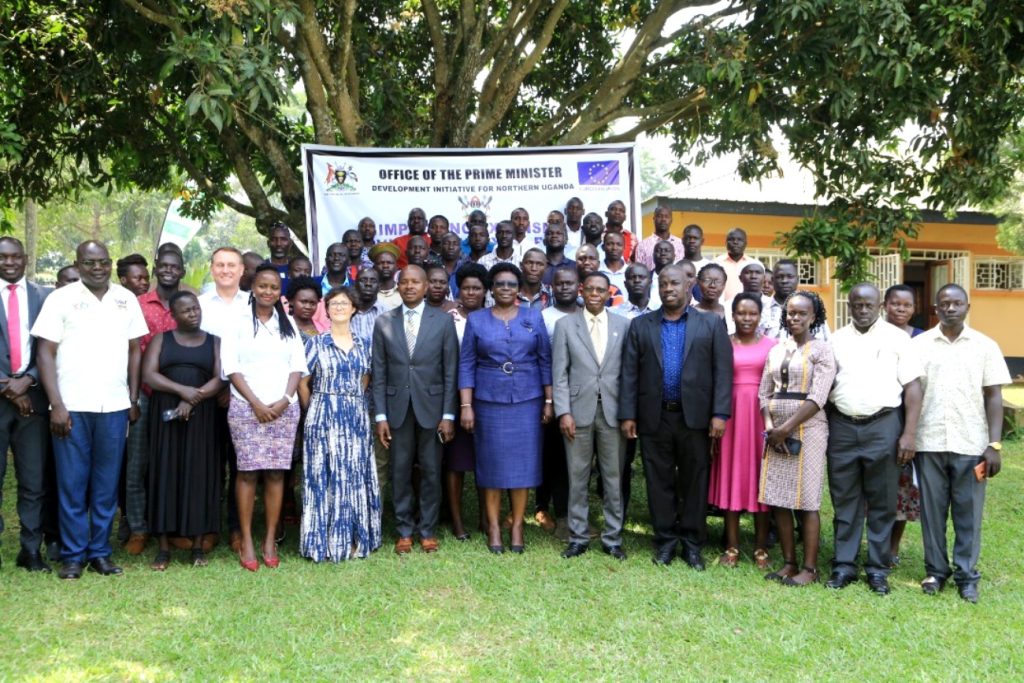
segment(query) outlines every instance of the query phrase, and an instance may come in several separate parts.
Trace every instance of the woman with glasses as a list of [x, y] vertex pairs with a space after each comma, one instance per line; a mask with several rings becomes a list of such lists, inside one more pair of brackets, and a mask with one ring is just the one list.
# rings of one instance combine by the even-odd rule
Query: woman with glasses
[[326, 560], [334, 562], [366, 557], [382, 544], [381, 503], [374, 459], [372, 435], [366, 390], [371, 364], [370, 348], [366, 341], [352, 334], [350, 322], [357, 309], [355, 295], [348, 287], [338, 287], [329, 291], [325, 298], [325, 306], [331, 322], [330, 330], [306, 341], [306, 359], [310, 373], [299, 385], [300, 400], [307, 410], [304, 432], [304, 488], [299, 550], [301, 555], [317, 562]]
[[550, 344], [541, 313], [519, 304], [517, 299], [522, 280], [521, 270], [509, 263], [498, 263], [489, 271], [486, 283], [494, 301], [494, 307], [472, 312], [468, 317], [461, 348], [459, 380], [460, 392], [460, 424], [466, 431], [474, 434], [477, 484], [484, 490], [488, 549], [496, 555], [504, 552], [500, 523], [501, 491], [509, 490], [512, 510], [510, 551], [521, 554], [525, 549], [524, 518], [528, 491], [542, 482], [541, 454], [542, 426], [553, 419], [551, 362]]
[[720, 299], [724, 291], [727, 280], [727, 275], [724, 269], [716, 263], [710, 263], [703, 266], [697, 274], [697, 281], [701, 294], [701, 299], [694, 307], [700, 311], [714, 313], [724, 320], [726, 315], [725, 309]]

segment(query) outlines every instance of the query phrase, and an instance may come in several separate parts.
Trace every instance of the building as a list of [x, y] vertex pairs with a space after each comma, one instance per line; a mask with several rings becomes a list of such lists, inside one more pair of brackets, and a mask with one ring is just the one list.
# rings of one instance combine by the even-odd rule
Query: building
[[[907, 258], [891, 253], [874, 255], [872, 266], [873, 279], [881, 289], [900, 282], [910, 285], [916, 292], [918, 317], [912, 323], [925, 329], [938, 323], [931, 303], [938, 288], [952, 281], [965, 287], [972, 298], [968, 324], [997, 340], [1015, 376], [1024, 373], [1024, 336], [1019, 331], [1024, 316], [1024, 257], [1004, 251], [996, 243], [997, 219], [991, 214], [964, 210], [949, 220], [938, 212], [924, 211], [918, 237], [909, 243]], [[726, 233], [733, 227], [742, 227], [748, 234], [748, 253], [770, 266], [785, 255], [775, 243], [777, 236], [789, 230], [814, 208], [812, 185], [805, 174], [789, 172], [785, 179], [770, 179], [758, 185], [742, 183], [736, 175], [733, 168], [719, 168], [665, 194], [643, 202], [643, 236], [653, 234], [653, 210], [658, 205], [668, 206], [673, 212], [672, 233], [679, 236], [687, 224], [701, 225], [705, 238], [703, 255], [711, 257], [724, 253]], [[817, 291], [826, 305], [831, 326], [834, 330], [848, 322], [845, 295], [840, 292], [840, 283], [832, 277], [833, 265], [828, 259], [800, 258], [800, 287]]]

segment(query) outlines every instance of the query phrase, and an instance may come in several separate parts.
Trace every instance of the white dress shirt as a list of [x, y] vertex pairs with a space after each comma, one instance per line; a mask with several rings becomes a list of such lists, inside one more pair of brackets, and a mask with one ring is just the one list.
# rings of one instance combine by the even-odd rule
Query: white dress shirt
[[[21, 365], [17, 368], [11, 368], [11, 375], [17, 375], [24, 372], [30, 364], [31, 346], [31, 337], [29, 325], [29, 317], [26, 278], [22, 278], [16, 282], [9, 282], [5, 280], [0, 280], [0, 298], [5, 313], [4, 324], [7, 325], [7, 315], [8, 301], [10, 294], [9, 285], [16, 285], [15, 291], [18, 303], [21, 356]], [[8, 336], [8, 344], [11, 341]]]
[[223, 338], [225, 328], [238, 317], [247, 312], [252, 313], [249, 301], [250, 293], [237, 289], [233, 297], [227, 298], [221, 297], [215, 287], [198, 296], [202, 314], [200, 328], [207, 333]]
[[910, 337], [902, 330], [880, 319], [863, 334], [851, 323], [834, 333], [831, 340], [837, 367], [837, 373], [829, 399], [842, 414], [852, 417], [868, 417], [886, 408], [897, 408], [902, 404], [903, 387], [924, 374], [922, 365], [911, 349]]
[[[240, 373], [258, 400], [267, 406], [283, 398], [292, 398], [285, 395], [290, 374], [297, 371], [303, 376], [308, 375], [304, 345], [294, 320], [287, 316], [295, 333], [292, 337], [281, 338], [278, 313], [275, 309], [271, 316], [265, 323], [254, 318], [250, 310], [236, 316], [221, 328], [224, 333], [221, 338], [221, 356], [222, 372], [225, 377]], [[232, 383], [231, 390], [234, 399], [246, 400]]]

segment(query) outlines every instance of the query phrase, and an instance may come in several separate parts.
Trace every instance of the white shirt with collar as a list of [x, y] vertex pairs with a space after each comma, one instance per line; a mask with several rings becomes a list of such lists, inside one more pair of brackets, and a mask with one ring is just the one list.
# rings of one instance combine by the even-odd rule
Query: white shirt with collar
[[250, 293], [239, 289], [229, 298], [221, 297], [215, 287], [197, 296], [202, 314], [200, 329], [210, 334], [223, 338], [225, 329], [229, 327], [231, 322], [246, 312], [252, 312], [249, 301]]
[[141, 338], [149, 332], [137, 299], [128, 289], [111, 282], [101, 300], [79, 281], [56, 290], [48, 296], [32, 329], [32, 336], [57, 343], [56, 366], [58, 388], [67, 411], [107, 413], [131, 408], [127, 375], [130, 340]]
[[867, 417], [887, 408], [897, 408], [902, 404], [903, 387], [924, 374], [922, 365], [911, 349], [910, 338], [904, 331], [878, 318], [863, 334], [851, 322], [832, 335], [831, 341], [837, 367], [837, 373], [829, 399], [842, 414], [852, 417]]
[[940, 325], [927, 330], [911, 340], [912, 349], [924, 366], [924, 395], [916, 439], [917, 452], [951, 452], [966, 456], [981, 456], [989, 444], [989, 432], [983, 391], [985, 387], [1009, 384], [1011, 379], [1005, 359], [996, 342], [985, 335], [965, 325], [958, 337], [951, 342], [942, 334]]
[[[305, 348], [294, 320], [287, 316], [293, 330], [293, 336], [281, 338], [279, 315], [275, 309], [266, 323], [255, 319], [250, 309], [235, 317], [222, 326], [221, 347], [222, 374], [226, 377], [237, 373], [241, 374], [257, 399], [268, 406], [286, 396], [285, 392], [290, 374], [296, 371], [305, 377], [309, 374], [306, 362]], [[233, 398], [246, 401], [232, 383], [231, 390]]]
[[[29, 313], [27, 291], [27, 281], [24, 276], [16, 282], [9, 282], [5, 280], [0, 280], [0, 298], [5, 313], [4, 324], [7, 324], [8, 303], [10, 295], [9, 286], [14, 285], [18, 304], [19, 318], [21, 356], [21, 365], [17, 368], [11, 368], [11, 375], [17, 375], [26, 371], [31, 361], [31, 337], [29, 325]], [[8, 335], [8, 344], [11, 339]]]
[[[774, 297], [770, 297], [763, 309], [761, 317], [761, 327], [765, 335], [778, 340], [784, 340], [790, 337], [788, 331], [781, 321], [783, 303], [778, 302]], [[825, 341], [830, 341], [831, 333], [827, 321], [812, 334], [813, 338]]]

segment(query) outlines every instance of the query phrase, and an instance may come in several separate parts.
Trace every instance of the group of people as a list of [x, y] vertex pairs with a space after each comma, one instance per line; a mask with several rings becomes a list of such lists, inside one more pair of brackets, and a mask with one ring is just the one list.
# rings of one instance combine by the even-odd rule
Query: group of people
[[[927, 562], [923, 591], [936, 594], [951, 577], [965, 600], [977, 601], [981, 514], [986, 480], [1000, 471], [1001, 387], [1010, 377], [996, 343], [966, 325], [967, 293], [955, 283], [939, 289], [934, 306], [940, 324], [928, 331], [913, 330], [914, 289], [860, 284], [849, 291], [851, 323], [832, 333], [819, 296], [799, 288], [797, 263], [783, 258], [769, 270], [746, 254], [746, 234], [737, 227], [727, 236], [726, 253], [714, 260], [702, 257], [703, 233], [695, 224], [672, 236], [670, 209], [656, 208], [653, 235], [638, 242], [625, 226], [625, 205], [613, 201], [603, 219], [575, 198], [547, 216], [542, 248], [525, 243], [529, 214], [519, 208], [491, 234], [485, 215], [472, 213], [466, 240], [449, 231], [447, 218], [409, 211], [409, 235], [378, 244], [369, 217], [326, 250], [324, 271], [314, 276], [309, 258], [295, 255], [287, 226], [274, 226], [268, 239], [269, 259], [223, 246], [211, 255], [212, 286], [198, 295], [184, 287], [181, 249], [165, 244], [157, 252], [151, 289], [146, 259], [121, 259], [111, 283], [112, 260], [104, 244], [85, 242], [53, 291], [24, 280], [25, 254], [17, 239], [0, 237], [0, 275], [8, 284], [3, 341], [8, 344], [2, 430], [15, 455], [22, 529], [18, 566], [49, 572], [42, 550], [47, 500], [56, 501], [62, 578], [78, 578], [84, 569], [118, 575], [109, 539], [120, 503], [128, 551], [138, 553], [156, 536], [155, 571], [168, 569], [176, 545], [190, 550], [192, 564], [202, 566], [220, 530], [223, 493], [232, 548], [248, 571], [279, 567], [278, 546], [286, 523], [299, 521], [299, 553], [315, 562], [364, 558], [382, 545], [382, 488], [389, 483], [399, 554], [436, 551], [443, 507], [458, 542], [471, 537], [463, 512], [465, 473], [474, 473], [485, 545], [492, 554], [525, 552], [525, 522], [532, 489], [536, 522], [565, 542], [562, 558], [582, 556], [597, 536], [603, 553], [624, 561], [623, 535], [635, 452], [642, 456], [657, 565], [669, 565], [678, 554], [692, 569], [703, 570], [709, 508], [725, 515], [723, 567], [739, 564], [741, 514], [754, 517], [753, 561], [771, 579], [796, 587], [818, 580], [819, 512], [827, 471], [836, 547], [827, 587], [841, 589], [857, 579], [861, 537], [868, 529], [864, 569], [870, 589], [884, 595], [905, 523], [920, 514]], [[596, 470], [604, 528], [591, 526], [587, 496]], [[253, 538], [253, 515], [260, 485], [264, 512], [263, 538]], [[956, 538], [951, 566], [946, 547], [946, 517], [951, 510]], [[778, 537], [782, 564], [770, 573], [769, 535]], [[44, 472], [51, 448], [55, 472]]]

